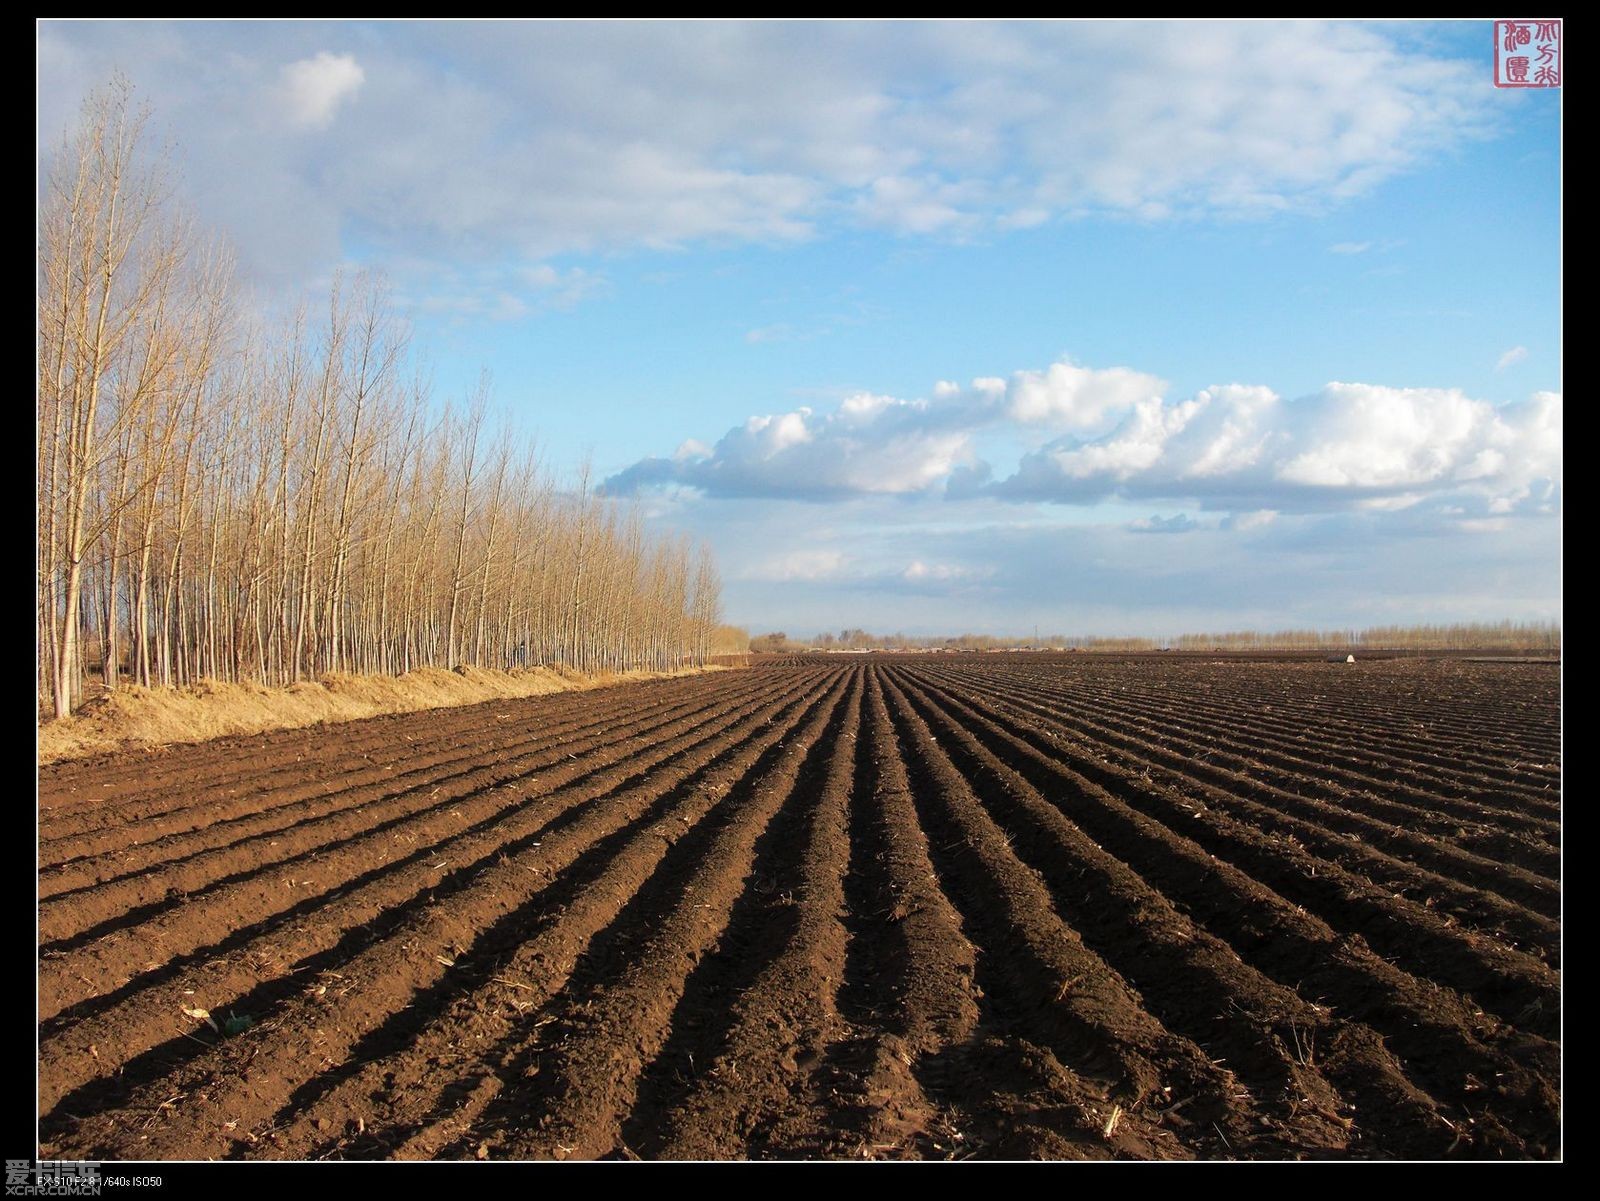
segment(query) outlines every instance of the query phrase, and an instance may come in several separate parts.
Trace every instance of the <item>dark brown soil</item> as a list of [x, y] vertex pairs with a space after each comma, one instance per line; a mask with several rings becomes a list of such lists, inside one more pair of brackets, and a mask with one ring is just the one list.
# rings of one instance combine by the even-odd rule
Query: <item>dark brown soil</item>
[[1560, 1155], [1560, 672], [1550, 664], [1401, 659], [1347, 665], [1280, 657], [877, 656], [770, 659], [750, 670], [351, 723], [43, 768], [40, 785], [40, 1154], [84, 1159], [323, 1158], [1552, 1158]]

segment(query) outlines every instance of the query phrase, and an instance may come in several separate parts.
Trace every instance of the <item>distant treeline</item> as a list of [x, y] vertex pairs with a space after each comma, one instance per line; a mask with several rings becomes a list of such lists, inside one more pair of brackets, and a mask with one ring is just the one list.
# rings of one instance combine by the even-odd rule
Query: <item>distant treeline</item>
[[837, 635], [827, 632], [806, 640], [794, 640], [781, 630], [750, 639], [750, 650], [763, 653], [794, 653], [809, 650], [837, 651], [945, 649], [966, 651], [1025, 650], [1073, 650], [1118, 653], [1171, 649], [1190, 651], [1396, 650], [1439, 651], [1480, 650], [1553, 652], [1560, 650], [1560, 625], [1552, 622], [1517, 623], [1504, 621], [1497, 623], [1461, 623], [1446, 625], [1386, 626], [1355, 630], [1297, 630], [1183, 634], [1174, 638], [1070, 636], [1059, 635], [1019, 638], [971, 634], [955, 636], [914, 637], [901, 634], [875, 635], [859, 628], [846, 628]]
[[1384, 626], [1342, 631], [1297, 630], [1269, 632], [1238, 631], [1216, 634], [1184, 634], [1170, 643], [1178, 650], [1278, 650], [1355, 648], [1421, 650], [1502, 650], [1559, 651], [1562, 637], [1558, 623], [1518, 623], [1504, 621], [1497, 623], [1462, 623], [1446, 625]]
[[1074, 649], [1104, 651], [1158, 650], [1165, 644], [1150, 638], [1072, 637], [1060, 635], [1023, 639], [989, 635], [967, 634], [955, 636], [914, 637], [903, 634], [874, 635], [864, 630], [846, 628], [838, 634], [824, 633], [805, 640], [792, 639], [782, 631], [760, 635], [749, 640], [749, 650], [759, 653], [797, 653], [809, 650], [842, 651], [942, 649], [966, 651], [983, 651], [1017, 649]]

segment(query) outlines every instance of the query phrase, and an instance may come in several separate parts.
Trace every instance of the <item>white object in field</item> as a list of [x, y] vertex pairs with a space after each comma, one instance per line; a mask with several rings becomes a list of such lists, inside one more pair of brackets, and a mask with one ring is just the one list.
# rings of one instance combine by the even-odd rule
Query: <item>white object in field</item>
[[1354, 654], [1348, 654], [1345, 660], [1346, 663], [1355, 663], [1356, 661]]

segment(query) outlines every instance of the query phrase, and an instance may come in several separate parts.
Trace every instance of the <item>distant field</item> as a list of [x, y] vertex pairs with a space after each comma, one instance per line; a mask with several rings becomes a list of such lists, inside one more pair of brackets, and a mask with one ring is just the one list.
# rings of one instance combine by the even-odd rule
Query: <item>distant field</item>
[[45, 767], [41, 772], [40, 1154], [53, 1158], [1224, 1158], [1553, 1157], [1560, 1153], [1560, 670], [1548, 664], [1415, 659], [1063, 654], [756, 657], [753, 669], [414, 714]]

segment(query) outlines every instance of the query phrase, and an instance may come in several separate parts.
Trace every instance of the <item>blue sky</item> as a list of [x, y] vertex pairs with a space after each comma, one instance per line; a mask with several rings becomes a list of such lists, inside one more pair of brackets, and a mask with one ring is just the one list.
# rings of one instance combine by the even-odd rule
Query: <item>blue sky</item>
[[754, 628], [1170, 634], [1194, 628], [1560, 617], [1560, 92], [1494, 90], [1488, 21], [1431, 24], [1079, 23], [43, 23], [39, 28], [39, 132], [46, 154], [84, 93], [119, 68], [135, 82], [175, 147], [188, 201], [237, 243], [245, 276], [267, 303], [319, 290], [341, 264], [388, 272], [445, 397], [466, 392], [487, 366], [501, 408], [537, 435], [552, 466], [567, 469], [587, 451], [611, 493], [717, 548], [729, 618]]

